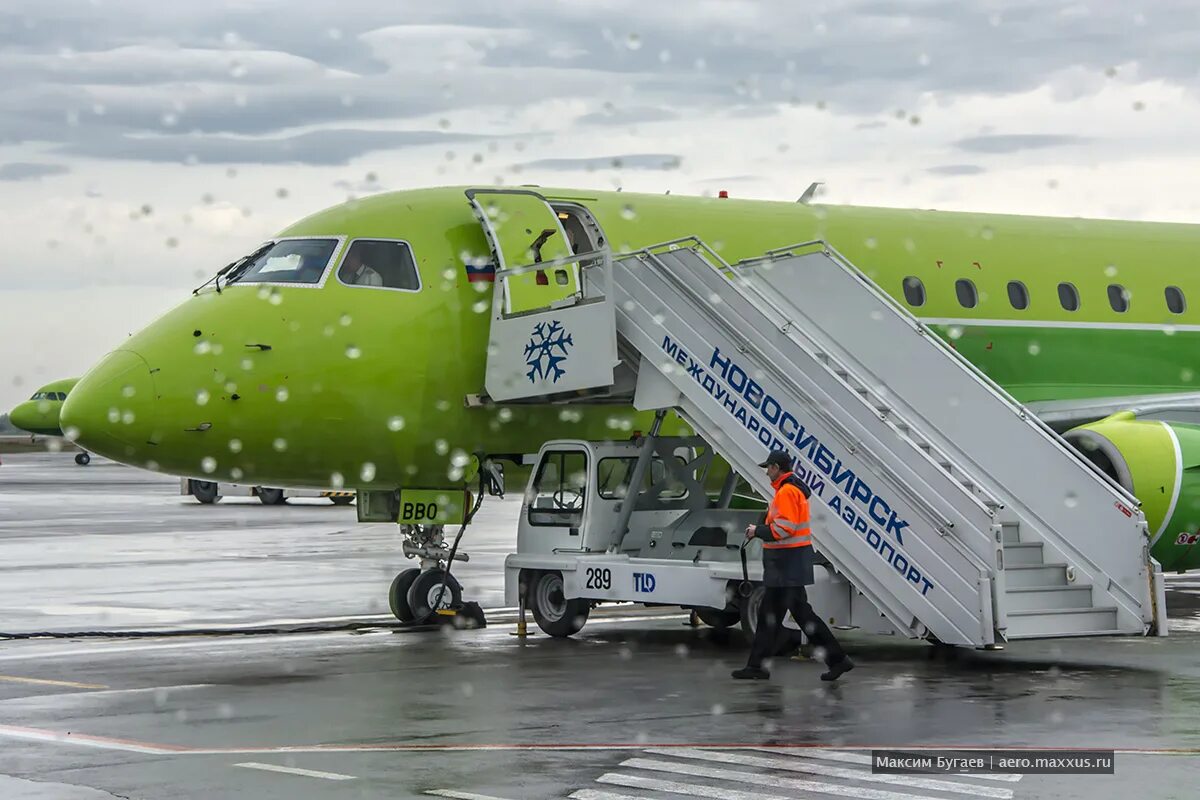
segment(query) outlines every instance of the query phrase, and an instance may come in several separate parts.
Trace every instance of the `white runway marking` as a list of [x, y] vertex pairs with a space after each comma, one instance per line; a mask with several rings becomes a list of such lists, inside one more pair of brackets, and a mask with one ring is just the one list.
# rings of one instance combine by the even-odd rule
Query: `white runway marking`
[[335, 773], [311, 770], [254, 762], [242, 762], [234, 765], [239, 767], [290, 774], [308, 777], [339, 781], [356, 779], [356, 776]]
[[433, 796], [451, 798], [454, 800], [507, 800], [495, 796], [444, 789], [436, 789], [434, 790], [427, 790], [425, 794]]
[[874, 774], [869, 771], [828, 766], [817, 763], [766, 758], [739, 754], [700, 750], [650, 748], [646, 750], [648, 754], [788, 771], [873, 783], [884, 783], [922, 789], [1009, 800], [1013, 797], [1013, 790], [949, 780], [886, 774]]
[[795, 791], [802, 791], [869, 800], [937, 800], [931, 797], [891, 791], [801, 779], [779, 777], [755, 773], [706, 767], [694, 764], [680, 764], [652, 759], [633, 758], [620, 763], [621, 767], [658, 771], [688, 776], [710, 778], [748, 785]]
[[[871, 764], [871, 759], [869, 755], [835, 750], [827, 750], [819, 748], [806, 748], [799, 750], [780, 748], [765, 748], [755, 748], [764, 752], [779, 754], [797, 758], [807, 758], [829, 760], [861, 765], [869, 768]], [[983, 780], [1010, 782], [1020, 781], [1023, 776], [1019, 774], [978, 774], [971, 777]], [[918, 750], [931, 748], [908, 748]]]
[[[596, 782], [634, 788], [663, 791], [699, 797], [713, 798], [717, 800], [795, 800], [795, 796], [790, 796], [763, 794], [759, 791], [741, 791], [718, 787], [704, 786], [616, 773], [605, 773]], [[907, 800], [921, 800], [915, 796], [909, 795]]]

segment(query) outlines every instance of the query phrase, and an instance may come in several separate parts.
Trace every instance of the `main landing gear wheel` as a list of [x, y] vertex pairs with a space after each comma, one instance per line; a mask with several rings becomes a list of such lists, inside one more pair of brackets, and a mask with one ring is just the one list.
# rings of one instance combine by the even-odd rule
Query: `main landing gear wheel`
[[341, 506], [349, 505], [354, 502], [355, 498], [354, 496], [332, 496], [330, 499], [334, 505]]
[[389, 590], [389, 605], [392, 613], [400, 622], [412, 622], [415, 618], [407, 598], [409, 590], [413, 583], [421, 572], [420, 568], [410, 568], [398, 574], [394, 579]]
[[196, 480], [191, 480], [191, 493], [201, 504], [213, 504], [219, 500], [218, 487], [215, 482]]
[[581, 630], [586, 622], [590, 612], [590, 603], [583, 598], [567, 599], [564, 594], [563, 579], [560, 572], [552, 571], [539, 573], [535, 575], [530, 592], [530, 609], [540, 629], [548, 635], [561, 638], [570, 636]]
[[81, 452], [75, 455], [75, 463], [80, 466], [87, 466], [90, 462], [90, 455], [86, 452]]
[[[406, 599], [414, 620], [429, 621], [436, 610], [456, 607], [461, 604], [461, 586], [452, 575], [447, 575], [440, 567], [421, 572], [416, 576], [408, 590]], [[444, 582], [445, 586], [444, 592], [441, 588]]]
[[258, 487], [257, 492], [260, 502], [265, 505], [283, 505], [287, 501], [283, 489], [279, 488]]
[[717, 629], [726, 629], [738, 624], [741, 618], [739, 611], [730, 611], [708, 607], [698, 607], [694, 609], [698, 617], [705, 625]]

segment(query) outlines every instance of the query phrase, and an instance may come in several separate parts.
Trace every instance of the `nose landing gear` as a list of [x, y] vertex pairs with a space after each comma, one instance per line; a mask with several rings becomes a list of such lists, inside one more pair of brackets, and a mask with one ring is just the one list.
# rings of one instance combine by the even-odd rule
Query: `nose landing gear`
[[462, 601], [462, 586], [446, 567], [454, 561], [468, 562], [469, 555], [456, 552], [457, 536], [454, 547], [446, 547], [443, 525], [404, 525], [402, 529], [404, 540], [402, 547], [407, 558], [420, 558], [420, 567], [404, 570], [395, 577], [389, 590], [389, 606], [393, 614], [400, 622], [415, 626], [450, 624], [459, 629], [486, 627], [486, 618], [478, 603]]

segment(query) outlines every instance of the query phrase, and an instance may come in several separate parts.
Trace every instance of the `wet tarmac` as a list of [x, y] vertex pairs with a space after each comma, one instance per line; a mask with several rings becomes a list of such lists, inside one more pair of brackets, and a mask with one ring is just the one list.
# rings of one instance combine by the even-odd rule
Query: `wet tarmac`
[[[1168, 593], [1174, 631], [1165, 639], [1101, 639], [1020, 643], [1003, 652], [941, 651], [921, 643], [843, 633], [841, 637], [859, 667], [836, 685], [821, 684], [813, 661], [779, 660], [771, 682], [734, 683], [727, 673], [745, 660], [740, 634], [688, 627], [679, 613], [616, 608], [594, 617], [575, 640], [515, 639], [509, 613], [495, 612], [486, 631], [402, 633], [381, 629], [276, 635], [0, 641], [0, 798], [461, 798], [615, 800], [632, 797], [789, 798], [1193, 798], [1200, 747], [1200, 576], [1174, 576]], [[392, 573], [406, 565], [389, 526], [358, 526], [353, 511], [308, 502], [280, 510], [245, 501], [204, 508], [178, 495], [175, 481], [97, 461], [89, 469], [49, 456], [5, 456], [0, 481], [0, 630], [224, 626], [334, 618], [383, 621], [382, 598]], [[968, 776], [872, 775], [866, 760], [869, 747], [990, 746], [1117, 748], [1115, 776], [1022, 776], [1017, 781]], [[514, 504], [494, 503], [473, 537], [462, 580], [487, 607], [501, 605], [499, 563], [513, 543]]]

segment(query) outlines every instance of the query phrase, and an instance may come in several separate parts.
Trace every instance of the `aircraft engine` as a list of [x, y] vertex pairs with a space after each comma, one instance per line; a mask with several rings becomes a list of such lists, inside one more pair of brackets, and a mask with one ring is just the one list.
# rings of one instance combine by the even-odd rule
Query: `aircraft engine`
[[1137, 497], [1147, 520], [1154, 556], [1166, 570], [1184, 571], [1200, 567], [1200, 478], [1200, 426], [1181, 423], [1137, 419], [1135, 413], [1127, 411], [1067, 431], [1064, 436], [1081, 454]]

